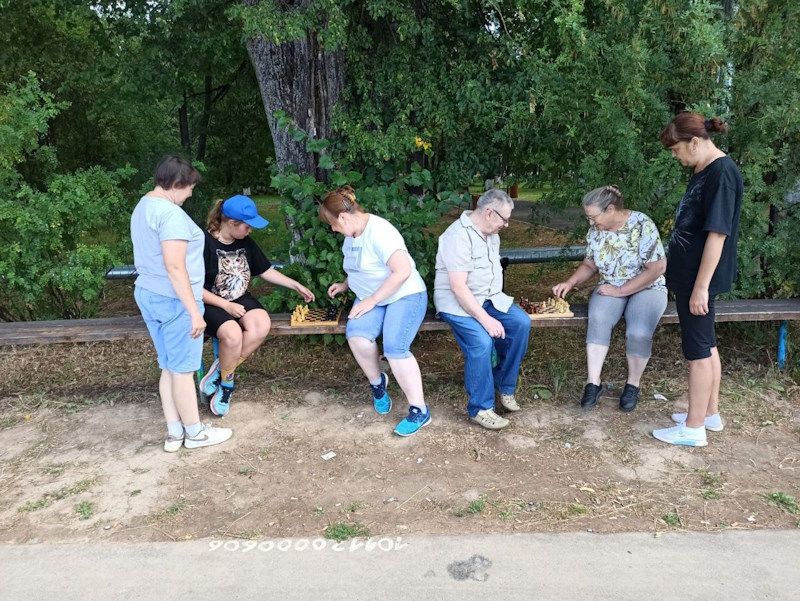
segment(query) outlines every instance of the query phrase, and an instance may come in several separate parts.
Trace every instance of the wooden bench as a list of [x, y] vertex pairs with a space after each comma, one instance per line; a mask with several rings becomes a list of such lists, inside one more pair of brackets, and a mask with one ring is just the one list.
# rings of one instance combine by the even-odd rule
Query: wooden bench
[[[107, 341], [148, 338], [148, 332], [140, 316], [129, 317], [0, 323], [0, 345], [21, 345]], [[717, 302], [717, 322], [739, 322], [782, 321], [782, 339], [785, 346], [785, 327], [787, 320], [800, 320], [800, 298], [790, 299], [731, 300]], [[337, 326], [292, 327], [289, 322], [290, 314], [272, 314], [273, 325], [270, 336], [284, 336], [310, 334], [344, 334], [346, 326], [346, 317]], [[587, 305], [572, 305], [574, 317], [533, 320], [533, 327], [569, 327], [586, 325], [587, 319]], [[449, 326], [429, 313], [421, 326], [421, 331], [449, 330]], [[670, 302], [660, 324], [678, 323], [674, 304]]]

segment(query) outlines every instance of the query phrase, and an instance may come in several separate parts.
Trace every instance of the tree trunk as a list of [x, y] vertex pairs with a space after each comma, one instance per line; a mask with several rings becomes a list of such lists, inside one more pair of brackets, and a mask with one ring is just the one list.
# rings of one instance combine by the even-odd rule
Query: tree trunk
[[[340, 51], [328, 53], [318, 44], [315, 31], [308, 31], [305, 38], [277, 45], [259, 36], [247, 41], [248, 52], [256, 75], [273, 140], [277, 164], [281, 170], [294, 163], [299, 174], [310, 175], [323, 181], [327, 180], [327, 172], [317, 169], [317, 156], [306, 151], [305, 141], [295, 142], [287, 128], [278, 128], [274, 113], [280, 109], [292, 118], [296, 127], [305, 130], [310, 138], [327, 138], [331, 132], [331, 123], [334, 107], [341, 95], [344, 81], [344, 54]], [[304, 263], [306, 257], [294, 250], [295, 243], [302, 238], [303, 232], [295, 226], [295, 219], [286, 215], [285, 220], [287, 227], [292, 234], [290, 261]], [[293, 3], [283, 2], [282, 7], [288, 4], [307, 5], [308, 0], [302, 0]]]
[[282, 169], [291, 164], [296, 165], [298, 172], [323, 177], [323, 173], [318, 172], [314, 155], [305, 151], [305, 142], [294, 142], [287, 129], [279, 129], [273, 115], [275, 111], [282, 110], [293, 119], [296, 126], [306, 131], [311, 138], [324, 138], [329, 135], [334, 106], [341, 96], [344, 79], [344, 57], [342, 52], [326, 53], [316, 40], [316, 32], [309, 31], [304, 39], [277, 45], [259, 36], [247, 42], [247, 48], [257, 77], [266, 114], [274, 142], [277, 163]]
[[198, 141], [198, 147], [196, 159], [201, 162], [205, 161], [206, 145], [208, 129], [213, 102], [212, 97], [212, 79], [210, 74], [206, 74], [204, 78], [204, 100], [203, 111], [198, 128], [199, 132]]
[[185, 92], [184, 94], [184, 101], [178, 112], [181, 143], [181, 146], [185, 153], [189, 154], [191, 150], [191, 146], [189, 130], [187, 102]]

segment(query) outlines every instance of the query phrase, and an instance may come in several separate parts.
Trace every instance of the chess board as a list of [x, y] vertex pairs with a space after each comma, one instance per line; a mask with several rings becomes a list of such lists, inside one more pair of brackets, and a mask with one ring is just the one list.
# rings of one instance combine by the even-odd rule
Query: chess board
[[310, 308], [306, 305], [297, 305], [291, 316], [290, 323], [291, 327], [310, 327], [315, 326], [338, 325], [343, 309], [335, 307], [321, 308]]
[[525, 298], [521, 298], [519, 303], [521, 307], [529, 316], [531, 320], [557, 318], [563, 318], [574, 317], [574, 313], [570, 309], [570, 307], [566, 300], [558, 298], [552, 298], [539, 302], [532, 302]]

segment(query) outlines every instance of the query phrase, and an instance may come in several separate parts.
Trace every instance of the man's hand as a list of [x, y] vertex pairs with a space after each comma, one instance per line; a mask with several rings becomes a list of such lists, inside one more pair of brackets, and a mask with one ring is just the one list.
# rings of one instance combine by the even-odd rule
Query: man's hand
[[482, 326], [492, 338], [496, 338], [505, 339], [505, 331], [502, 323], [487, 314], [485, 318], [479, 322]]

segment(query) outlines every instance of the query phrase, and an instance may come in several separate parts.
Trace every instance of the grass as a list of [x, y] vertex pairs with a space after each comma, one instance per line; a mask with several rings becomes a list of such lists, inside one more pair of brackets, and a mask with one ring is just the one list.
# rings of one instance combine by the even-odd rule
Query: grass
[[671, 527], [681, 527], [681, 520], [679, 515], [675, 512], [669, 512], [661, 516], [661, 520], [667, 525]]
[[782, 492], [773, 492], [766, 495], [766, 499], [769, 504], [791, 514], [800, 514], [800, 506], [794, 496], [788, 495]]
[[179, 514], [183, 511], [184, 507], [184, 501], [179, 502], [175, 503], [170, 506], [165, 510], [165, 514], [171, 516], [175, 516]]
[[90, 518], [94, 515], [94, 506], [91, 502], [83, 501], [75, 506], [75, 510], [78, 515], [80, 520], [86, 520]]
[[325, 538], [341, 542], [353, 538], [370, 536], [370, 531], [364, 526], [358, 522], [344, 523], [346, 522], [338, 522], [328, 526], [325, 530]]
[[94, 484], [92, 479], [78, 481], [74, 485], [62, 488], [52, 493], [46, 494], [36, 501], [26, 503], [17, 510], [23, 512], [31, 512], [46, 508], [54, 502], [85, 492]]
[[343, 507], [342, 510], [343, 513], [354, 513], [365, 506], [361, 503], [355, 502], [357, 503], [352, 503]]

